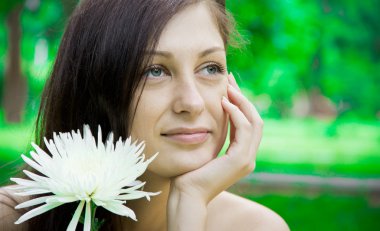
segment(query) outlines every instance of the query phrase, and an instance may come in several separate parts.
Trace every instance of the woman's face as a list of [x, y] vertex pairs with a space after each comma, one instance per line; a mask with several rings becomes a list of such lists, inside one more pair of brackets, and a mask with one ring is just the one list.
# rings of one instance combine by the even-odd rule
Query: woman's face
[[149, 156], [157, 152], [160, 153], [148, 168], [152, 172], [161, 176], [170, 177], [182, 174], [200, 167], [215, 158], [224, 143], [227, 129], [227, 116], [221, 105], [222, 95], [226, 96], [227, 82], [227, 75], [226, 56], [223, 41], [208, 7], [205, 3], [198, 3], [188, 7], [173, 17], [165, 27], [159, 41], [156, 49], [153, 53], [153, 59], [145, 74], [146, 82], [140, 99], [132, 126], [131, 134], [134, 139], [145, 140], [146, 144], [145, 154]]

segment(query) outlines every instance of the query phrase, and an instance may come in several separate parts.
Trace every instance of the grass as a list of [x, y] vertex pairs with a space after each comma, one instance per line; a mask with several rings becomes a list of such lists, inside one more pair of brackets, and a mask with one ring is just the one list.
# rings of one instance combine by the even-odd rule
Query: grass
[[257, 171], [295, 173], [321, 175], [329, 176], [334, 175], [365, 177], [380, 177], [380, 122], [375, 122], [369, 123], [344, 121], [346, 122], [330, 123], [314, 120], [266, 120], [264, 133], [257, 159]]
[[247, 198], [269, 207], [280, 215], [287, 223], [292, 231], [302, 231], [306, 230], [311, 231], [334, 231], [338, 230], [355, 231], [377, 230], [380, 226], [380, 204], [372, 202], [368, 194], [354, 195], [339, 195], [328, 192], [311, 196], [303, 195], [290, 195], [276, 194], [254, 195], [242, 195]]

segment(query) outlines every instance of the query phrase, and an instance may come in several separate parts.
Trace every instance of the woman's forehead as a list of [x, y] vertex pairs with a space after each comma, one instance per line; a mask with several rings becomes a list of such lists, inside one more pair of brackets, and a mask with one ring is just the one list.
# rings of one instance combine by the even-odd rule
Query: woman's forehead
[[224, 48], [224, 43], [217, 26], [208, 6], [203, 1], [202, 3], [192, 4], [181, 11], [172, 18], [164, 28], [157, 45], [157, 50], [162, 51], [173, 51], [186, 49], [190, 51], [202, 51], [214, 47], [219, 47]]

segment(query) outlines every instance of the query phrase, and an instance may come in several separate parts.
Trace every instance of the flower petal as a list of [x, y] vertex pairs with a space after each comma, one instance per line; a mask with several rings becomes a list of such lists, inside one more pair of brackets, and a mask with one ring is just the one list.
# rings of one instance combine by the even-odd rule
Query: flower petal
[[32, 189], [28, 190], [25, 190], [21, 192], [13, 193], [16, 195], [23, 196], [36, 195], [50, 193], [50, 191], [45, 189]]
[[44, 136], [44, 142], [47, 148], [50, 152], [52, 154], [53, 158], [62, 158], [62, 157], [56, 147], [54, 143], [53, 142], [49, 142]]
[[10, 180], [20, 185], [34, 188], [41, 188], [41, 185], [37, 182], [31, 180], [27, 180], [22, 178], [10, 178]]
[[138, 199], [144, 197], [146, 197], [150, 202], [150, 196], [154, 196], [159, 194], [162, 192], [156, 192], [156, 193], [140, 191], [133, 191], [135, 192], [131, 192], [133, 193], [118, 196], [116, 199], [121, 200], [129, 200]]
[[123, 205], [118, 202], [114, 201], [109, 201], [111, 202], [106, 202], [108, 203], [104, 206], [103, 207], [111, 212], [112, 212], [119, 215], [129, 217], [134, 220], [137, 221], [136, 216], [134, 212], [134, 211], [127, 207]]
[[67, 231], [75, 231], [76, 229], [77, 224], [78, 222], [83, 209], [85, 201], [84, 200], [80, 202], [68, 226]]
[[84, 222], [84, 231], [90, 231], [91, 229], [91, 201], [87, 202], [86, 203], [85, 219]]
[[101, 127], [102, 126], [98, 125], [98, 136], [97, 138], [98, 150], [102, 151], [106, 150], [105, 149], [104, 145], [102, 141], [102, 136]]
[[[36, 159], [34, 155], [33, 158], [42, 166], [49, 166], [48, 164], [50, 163], [52, 159], [50, 155], [49, 155], [37, 145], [36, 144], [32, 142], [31, 144], [36, 151], [37, 153], [38, 158]], [[32, 152], [31, 153], [32, 155]]]
[[28, 177], [37, 182], [44, 183], [48, 180], [50, 179], [47, 177], [41, 176], [27, 170], [23, 170], [23, 171]]
[[49, 198], [47, 201], [47, 203], [61, 203], [59, 202], [66, 203], [70, 203], [78, 200], [78, 198], [73, 196], [56, 196]]
[[126, 188], [127, 189], [122, 189], [120, 190], [120, 194], [129, 193], [133, 192], [134, 191], [139, 188], [143, 187], [146, 183], [147, 182], [141, 182], [141, 183], [132, 187]]
[[25, 189], [29, 189], [29, 187], [25, 186], [17, 185], [19, 184], [15, 184], [7, 187], [11, 190], [12, 190], [16, 191]]
[[94, 137], [91, 132], [90, 126], [88, 125], [84, 125], [83, 132], [83, 137], [86, 143], [89, 147], [93, 147], [96, 148], [96, 142]]
[[62, 143], [62, 140], [58, 137], [56, 133], [53, 133], [53, 140], [55, 141], [51, 141], [55, 146], [57, 150], [62, 157], [67, 157], [68, 155], [64, 146]]
[[156, 158], [159, 153], [158, 151], [157, 153], [147, 160], [146, 162], [149, 164]]
[[46, 171], [38, 164], [33, 160], [29, 158], [22, 154], [21, 156], [24, 161], [30, 166], [41, 173], [45, 175], [46, 175]]
[[31, 210], [20, 217], [15, 223], [15, 224], [19, 224], [34, 217], [46, 212], [59, 206], [63, 204], [64, 203], [56, 203], [54, 204], [45, 204], [41, 206]]
[[137, 180], [132, 182], [129, 184], [125, 186], [128, 187], [133, 187], [143, 183], [143, 185], [146, 183], [139, 180]]
[[92, 198], [92, 201], [98, 206], [103, 206], [107, 204], [102, 201], [103, 200], [98, 200], [94, 198]]
[[44, 197], [40, 197], [30, 200], [26, 201], [17, 205], [16, 207], [15, 205], [15, 209], [25, 208], [28, 207], [37, 205], [43, 203], [45, 203], [48, 198], [55, 197], [53, 196], [42, 196]]

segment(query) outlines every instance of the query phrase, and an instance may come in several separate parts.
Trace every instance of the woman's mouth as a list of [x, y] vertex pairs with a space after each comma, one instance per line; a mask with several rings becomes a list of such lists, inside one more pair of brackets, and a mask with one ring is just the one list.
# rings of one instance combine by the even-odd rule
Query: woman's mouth
[[208, 139], [210, 132], [209, 130], [205, 129], [197, 128], [193, 129], [183, 128], [178, 128], [176, 129], [172, 129], [167, 132], [161, 134], [161, 135], [170, 140], [177, 143], [190, 144], [200, 144], [204, 142]]

